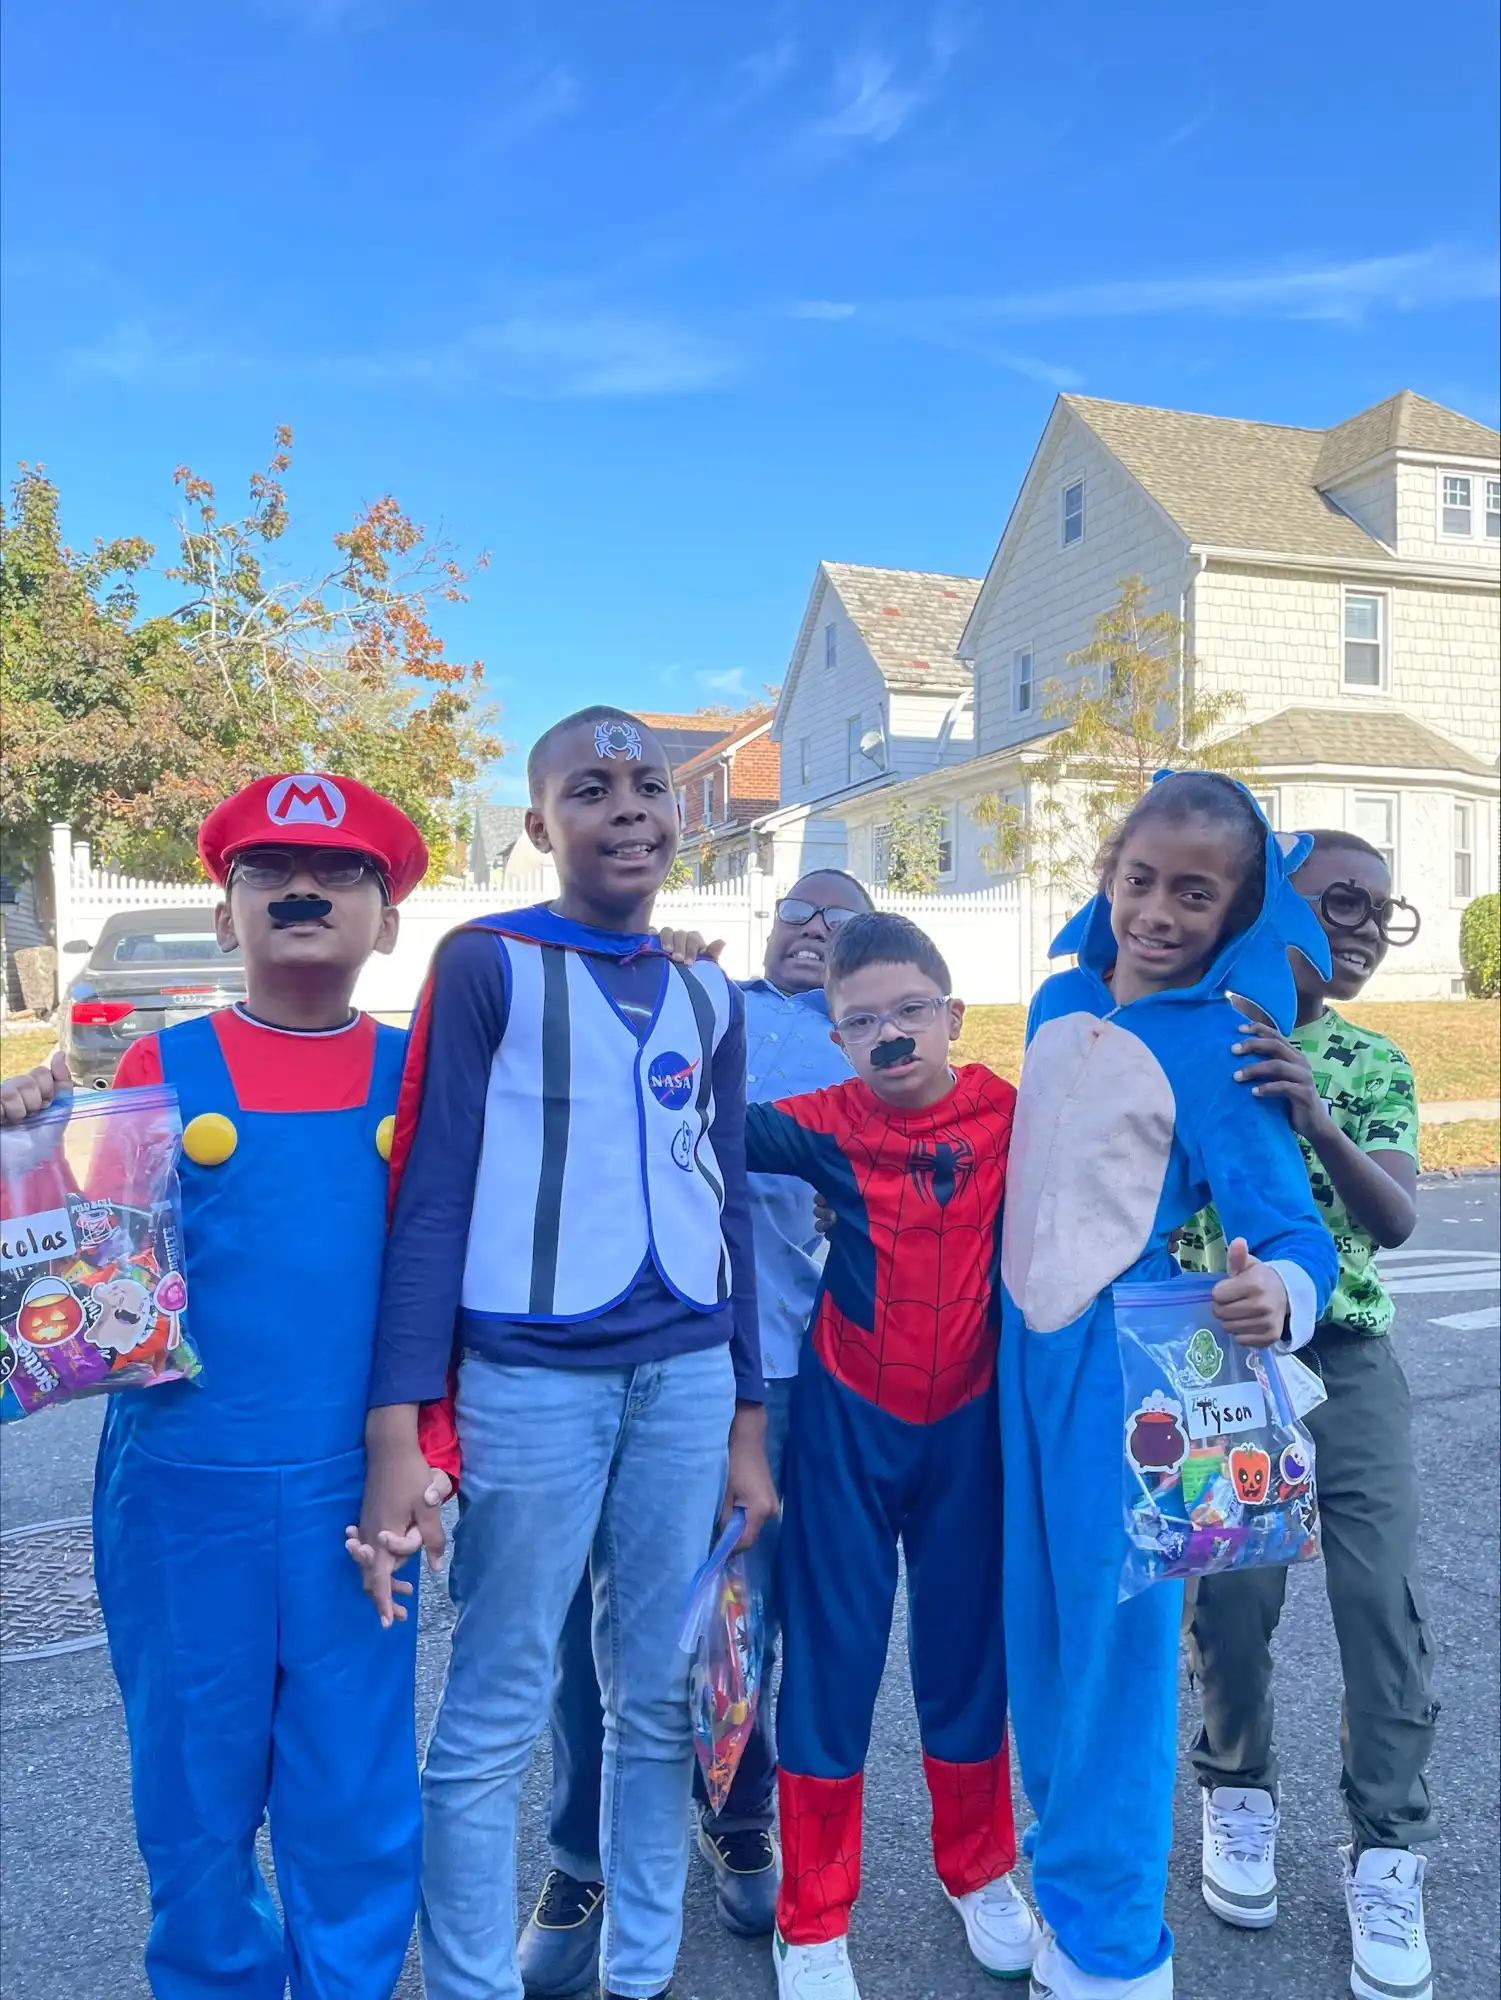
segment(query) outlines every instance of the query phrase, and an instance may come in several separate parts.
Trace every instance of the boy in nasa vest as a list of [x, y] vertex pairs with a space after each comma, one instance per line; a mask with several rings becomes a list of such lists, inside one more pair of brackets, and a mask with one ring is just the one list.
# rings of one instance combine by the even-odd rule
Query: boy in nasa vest
[[[393, 1647], [375, 1627], [338, 1542], [363, 1485], [365, 1408], [384, 1234], [390, 1144], [405, 1037], [350, 1007], [357, 975], [371, 954], [393, 948], [398, 904], [424, 875], [428, 851], [407, 815], [356, 781], [313, 774], [262, 778], [215, 808], [199, 832], [199, 856], [226, 896], [215, 917], [220, 945], [244, 954], [247, 1002], [135, 1040], [119, 1063], [116, 1086], [173, 1085], [185, 1124], [181, 1175], [190, 1325], [204, 1362], [200, 1379], [118, 1394], [108, 1404], [95, 1481], [95, 1577], [129, 1729], [136, 1831], [152, 1889], [146, 1972], [158, 2000], [282, 2000], [289, 1978], [294, 2000], [387, 2000], [400, 1975], [416, 1912], [422, 1838], [413, 1724], [415, 1623]], [[4, 1123], [26, 1117], [70, 1082], [63, 1058], [0, 1092]], [[260, 1871], [255, 1840], [268, 1811], [282, 1916]]]
[[420, 1406], [441, 1404], [457, 1352], [456, 1426], [464, 1479], [450, 1590], [458, 1607], [451, 1662], [424, 1769], [425, 1851], [421, 1935], [429, 2000], [521, 2000], [512, 1930], [519, 1787], [546, 1720], [556, 1646], [582, 1570], [593, 1577], [595, 1655], [607, 1717], [601, 1835], [606, 1892], [600, 1975], [606, 1996], [651, 2000], [668, 1988], [680, 1939], [693, 1753], [680, 1625], [688, 1589], [720, 1505], [746, 1507], [748, 1541], [777, 1507], [765, 1461], [763, 1397], [744, 1148], [743, 999], [716, 965], [671, 966], [648, 929], [653, 900], [676, 854], [679, 826], [669, 767], [651, 732], [623, 711], [596, 707], [555, 724], [530, 753], [528, 835], [558, 866], [557, 901], [467, 926], [441, 947], [415, 1020], [392, 1163], [398, 1174], [370, 1396], [370, 1472], [359, 1535], [367, 1585], [386, 1624], [402, 1615], [391, 1547], [419, 1528], [431, 1558], [443, 1545], [427, 1465], [457, 1460], [418, 1426]]

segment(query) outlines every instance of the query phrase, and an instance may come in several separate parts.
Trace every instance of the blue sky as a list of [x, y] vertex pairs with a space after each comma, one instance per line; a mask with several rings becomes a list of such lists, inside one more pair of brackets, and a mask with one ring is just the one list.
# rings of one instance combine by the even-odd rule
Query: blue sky
[[[173, 467], [185, 460], [236, 495], [282, 420], [297, 433], [292, 493], [299, 559], [382, 491], [492, 565], [443, 625], [457, 654], [484, 657], [503, 732], [520, 750], [564, 707], [601, 697], [652, 709], [749, 698], [782, 676], [818, 558], [981, 573], [1058, 390], [1321, 426], [1406, 387], [1497, 422], [1496, 17], [1473, 0], [1227, 7], [1177, 4], [770, 4], [346, 0], [8, 0], [4, 71], [4, 456], [44, 462], [61, 487], [69, 536], [170, 533]], [[519, 754], [486, 788], [518, 797]]]

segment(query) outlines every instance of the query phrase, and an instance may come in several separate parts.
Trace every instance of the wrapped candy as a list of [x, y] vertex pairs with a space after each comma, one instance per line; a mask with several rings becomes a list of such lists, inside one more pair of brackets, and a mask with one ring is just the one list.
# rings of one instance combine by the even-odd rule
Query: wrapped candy
[[759, 1592], [750, 1585], [743, 1558], [733, 1552], [745, 1525], [744, 1511], [736, 1509], [709, 1558], [693, 1580], [679, 1645], [694, 1658], [690, 1674], [690, 1703], [694, 1721], [695, 1748], [712, 1810], [721, 1811], [755, 1722], [761, 1691], [763, 1640], [763, 1615]]
[[1185, 1578], [1256, 1566], [1282, 1565], [1318, 1557], [1314, 1443], [1295, 1410], [1275, 1352], [1238, 1344], [1215, 1319], [1210, 1305], [1215, 1279], [1182, 1278], [1162, 1284], [1116, 1284], [1113, 1296], [1126, 1411], [1123, 1457], [1123, 1499], [1127, 1549], [1118, 1592], [1122, 1602], [1163, 1577]]
[[13, 1421], [79, 1397], [197, 1376], [200, 1364], [187, 1332], [187, 1301], [177, 1169], [182, 1129], [176, 1094], [168, 1085], [59, 1097], [49, 1108], [0, 1135], [0, 1421]]

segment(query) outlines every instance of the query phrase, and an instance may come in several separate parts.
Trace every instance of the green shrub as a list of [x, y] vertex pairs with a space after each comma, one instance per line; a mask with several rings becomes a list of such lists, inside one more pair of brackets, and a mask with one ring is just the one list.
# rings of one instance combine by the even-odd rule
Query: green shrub
[[1501, 896], [1491, 893], [1474, 899], [1464, 910], [1460, 928], [1460, 957], [1468, 991], [1478, 998], [1496, 998], [1501, 992]]

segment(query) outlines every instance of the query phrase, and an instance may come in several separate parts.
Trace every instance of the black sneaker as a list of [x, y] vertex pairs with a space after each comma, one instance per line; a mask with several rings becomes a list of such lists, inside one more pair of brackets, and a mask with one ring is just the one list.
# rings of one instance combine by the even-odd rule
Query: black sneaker
[[518, 1966], [525, 1992], [533, 2000], [563, 2000], [588, 1988], [597, 1977], [604, 1903], [604, 1885], [599, 1882], [581, 1882], [555, 1868], [546, 1874], [534, 1911], [517, 1944]]
[[717, 1912], [725, 1929], [734, 1937], [749, 1938], [771, 1935], [774, 1928], [780, 1877], [778, 1848], [769, 1830], [755, 1828], [720, 1832], [701, 1820], [698, 1835], [698, 1847], [715, 1875]]

